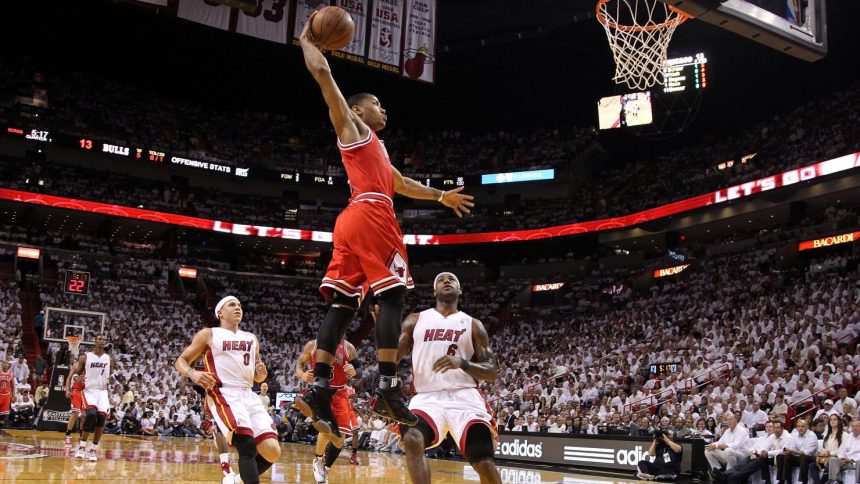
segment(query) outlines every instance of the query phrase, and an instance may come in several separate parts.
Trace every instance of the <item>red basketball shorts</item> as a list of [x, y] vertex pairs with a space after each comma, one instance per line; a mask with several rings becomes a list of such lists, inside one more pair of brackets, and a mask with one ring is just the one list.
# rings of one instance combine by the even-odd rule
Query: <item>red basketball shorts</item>
[[408, 261], [402, 233], [397, 223], [392, 206], [387, 199], [368, 197], [355, 200], [340, 214], [336, 222], [333, 237], [334, 250], [332, 258], [319, 290], [328, 299], [332, 299], [335, 290], [347, 296], [363, 298], [368, 290], [378, 294], [393, 287], [404, 286], [411, 289], [414, 285], [408, 267]]
[[8, 393], [4, 395], [0, 395], [0, 415], [5, 415], [10, 413], [11, 405], [11, 397]]
[[340, 431], [344, 433], [351, 433], [358, 428], [358, 421], [351, 404], [347, 390], [342, 388], [335, 393], [332, 399], [332, 410]]

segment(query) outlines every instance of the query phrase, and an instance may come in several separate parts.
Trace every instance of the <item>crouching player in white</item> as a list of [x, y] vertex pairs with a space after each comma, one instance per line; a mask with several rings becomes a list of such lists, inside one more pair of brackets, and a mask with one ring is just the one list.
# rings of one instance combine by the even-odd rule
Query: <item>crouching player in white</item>
[[495, 356], [490, 347], [488, 333], [481, 322], [458, 310], [457, 305], [461, 292], [459, 280], [453, 273], [443, 272], [434, 279], [436, 307], [417, 314], [410, 314], [403, 323], [399, 347], [400, 358], [412, 350], [413, 381], [416, 393], [409, 404], [409, 410], [419, 417], [419, 423], [413, 427], [402, 426], [402, 443], [407, 459], [407, 467], [413, 484], [431, 483], [430, 470], [424, 455], [425, 449], [438, 446], [449, 432], [464, 457], [478, 473], [482, 483], [502, 483], [500, 475], [493, 461], [496, 439], [496, 426], [485, 399], [477, 387], [479, 381], [493, 382], [498, 374]]
[[[83, 422], [81, 426], [81, 436], [76, 458], [87, 458], [92, 462], [97, 461], [97, 452], [99, 443], [104, 430], [105, 420], [110, 409], [108, 389], [111, 373], [115, 368], [114, 360], [105, 351], [106, 337], [102, 333], [96, 336], [93, 351], [84, 353], [71, 369], [66, 381], [66, 395], [72, 395], [70, 386], [76, 375], [83, 375], [84, 380], [81, 405], [84, 411]], [[87, 441], [91, 432], [94, 438], [87, 449]]]
[[[238, 329], [243, 313], [240, 302], [236, 297], [226, 296], [216, 305], [215, 313], [220, 322], [220, 327], [202, 329], [196, 334], [190, 346], [185, 349], [176, 361], [175, 366], [181, 375], [188, 377], [192, 382], [206, 390], [206, 405], [221, 431], [239, 454], [239, 473], [244, 484], [255, 484], [260, 482], [259, 476], [267, 470], [280, 457], [280, 447], [277, 440], [277, 434], [271, 418], [262, 404], [260, 397], [251, 390], [254, 382], [264, 382], [267, 376], [267, 370], [260, 357], [258, 340], [253, 334]], [[206, 371], [196, 371], [190, 365], [203, 354]]]

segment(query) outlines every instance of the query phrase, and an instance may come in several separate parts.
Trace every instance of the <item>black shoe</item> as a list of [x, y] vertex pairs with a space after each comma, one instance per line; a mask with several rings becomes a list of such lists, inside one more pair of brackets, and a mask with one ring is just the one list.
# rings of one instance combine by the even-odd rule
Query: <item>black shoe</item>
[[371, 411], [384, 418], [391, 419], [402, 425], [415, 426], [419, 421], [418, 417], [409, 410], [399, 387], [399, 378], [382, 376], [380, 379], [380, 388], [377, 388], [374, 399], [371, 403]]
[[339, 430], [339, 426], [333, 414], [331, 407], [331, 399], [333, 395], [337, 390], [329, 388], [328, 381], [316, 381], [305, 394], [298, 396], [295, 401], [295, 405], [300, 411], [304, 415], [313, 419], [313, 425], [319, 433], [329, 434], [331, 439], [337, 444], [342, 443], [344, 439]]
[[725, 473], [726, 472], [721, 469], [712, 469], [711, 471], [712, 479], [714, 482], [719, 483], [726, 483], [727, 479]]

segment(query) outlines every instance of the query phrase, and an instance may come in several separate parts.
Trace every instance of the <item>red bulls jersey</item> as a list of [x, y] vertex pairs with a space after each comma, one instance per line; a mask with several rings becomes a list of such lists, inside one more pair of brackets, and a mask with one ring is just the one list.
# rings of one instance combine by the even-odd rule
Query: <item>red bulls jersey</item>
[[343, 163], [347, 173], [352, 193], [351, 201], [358, 201], [357, 195], [363, 194], [384, 195], [393, 206], [394, 186], [394, 179], [390, 159], [382, 141], [377, 136], [375, 132], [368, 128], [368, 135], [362, 140], [344, 145], [338, 139], [338, 147], [341, 153]]
[[11, 371], [5, 372], [0, 371], [0, 395], [10, 395], [11, 393], [13, 378]]
[[[344, 370], [344, 365], [348, 363], [348, 357], [345, 344], [345, 340], [341, 340], [337, 348], [332, 365], [332, 378], [330, 382], [330, 386], [339, 388], [345, 386], [348, 380]], [[316, 343], [312, 352], [311, 361], [311, 367], [313, 368], [316, 363]]]

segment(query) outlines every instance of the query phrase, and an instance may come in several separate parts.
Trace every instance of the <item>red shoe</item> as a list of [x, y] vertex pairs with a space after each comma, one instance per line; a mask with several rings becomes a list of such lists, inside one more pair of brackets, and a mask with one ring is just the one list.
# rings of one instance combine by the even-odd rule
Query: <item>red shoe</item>
[[353, 452], [350, 459], [350, 464], [355, 465], [360, 465], [361, 462], [357, 452]]

